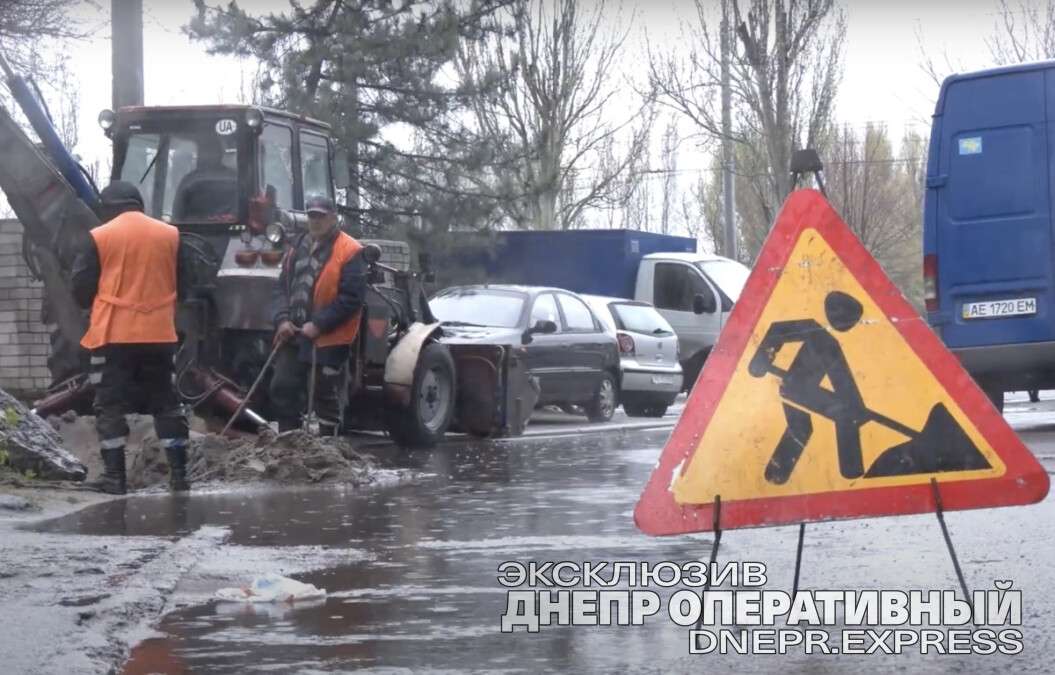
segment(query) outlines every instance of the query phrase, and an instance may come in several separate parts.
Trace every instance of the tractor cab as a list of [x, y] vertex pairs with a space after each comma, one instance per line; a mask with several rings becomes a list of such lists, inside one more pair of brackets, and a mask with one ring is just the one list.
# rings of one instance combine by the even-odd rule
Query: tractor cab
[[139, 186], [147, 214], [177, 226], [183, 235], [207, 244], [217, 263], [212, 295], [221, 329], [270, 330], [269, 298], [287, 242], [306, 225], [305, 200], [314, 194], [335, 198], [335, 183], [347, 186], [347, 164], [335, 150], [328, 124], [303, 116], [263, 107], [219, 105], [215, 106], [132, 107], [100, 113], [99, 123], [113, 142], [113, 177]]
[[[294, 219], [303, 212], [306, 197], [317, 194], [334, 197], [335, 172], [347, 177], [347, 163], [336, 156], [328, 124], [310, 118], [268, 108], [224, 105], [220, 106], [132, 107], [100, 113], [99, 122], [113, 142], [113, 178], [128, 181], [141, 189], [147, 214], [208, 238], [249, 231], [250, 236], [266, 235], [268, 226], [280, 220], [276, 212], [285, 212]], [[281, 236], [273, 231], [270, 240]]]

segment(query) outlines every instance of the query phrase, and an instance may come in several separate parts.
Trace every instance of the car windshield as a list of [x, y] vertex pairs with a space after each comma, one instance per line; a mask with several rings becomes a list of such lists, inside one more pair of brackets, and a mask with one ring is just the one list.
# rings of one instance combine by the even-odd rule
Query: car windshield
[[236, 123], [232, 118], [202, 122], [171, 129], [137, 132], [129, 136], [119, 178], [137, 186], [143, 196], [145, 209], [149, 215], [174, 223], [232, 223], [238, 221], [239, 168]]
[[673, 330], [668, 322], [651, 306], [638, 304], [612, 303], [610, 306], [620, 329], [641, 334], [646, 334], [659, 336], [668, 335], [673, 335]]
[[737, 301], [750, 273], [750, 269], [738, 262], [730, 260], [710, 260], [697, 263], [697, 265], [720, 289], [733, 302]]
[[429, 304], [433, 314], [442, 322], [449, 324], [474, 325], [507, 328], [516, 328], [519, 324], [525, 301], [524, 295], [515, 292], [484, 289], [453, 289], [441, 293], [430, 300]]

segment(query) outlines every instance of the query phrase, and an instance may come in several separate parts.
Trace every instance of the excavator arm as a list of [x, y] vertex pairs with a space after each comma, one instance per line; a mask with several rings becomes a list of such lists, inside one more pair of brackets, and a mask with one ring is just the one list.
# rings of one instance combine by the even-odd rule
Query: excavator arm
[[89, 243], [89, 230], [99, 224], [98, 217], [76, 194], [56, 168], [34, 144], [6, 110], [0, 108], [0, 186], [31, 243], [30, 249], [36, 267], [44, 281], [49, 308], [66, 340], [73, 344], [78, 343], [86, 328], [85, 312], [75, 303], [68, 277], [74, 254]]

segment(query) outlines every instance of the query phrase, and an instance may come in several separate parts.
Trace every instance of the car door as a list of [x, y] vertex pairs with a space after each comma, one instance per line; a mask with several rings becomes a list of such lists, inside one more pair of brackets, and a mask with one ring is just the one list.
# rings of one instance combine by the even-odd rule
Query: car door
[[[682, 359], [687, 360], [714, 345], [721, 329], [721, 306], [717, 294], [697, 268], [689, 263], [678, 261], [662, 261], [656, 263], [654, 269], [652, 304], [670, 324], [678, 337]], [[697, 294], [709, 299], [708, 310], [698, 315], [694, 311], [694, 298]]]
[[611, 338], [606, 335], [588, 307], [582, 300], [568, 293], [556, 293], [564, 322], [565, 335], [567, 344], [564, 381], [572, 401], [583, 402], [590, 400], [596, 391], [610, 351]]
[[541, 389], [539, 403], [544, 404], [565, 401], [561, 396], [567, 385], [565, 381], [568, 360], [566, 340], [562, 318], [554, 294], [547, 292], [535, 297], [529, 314], [528, 323], [529, 328], [541, 320], [553, 321], [557, 327], [557, 332], [550, 334], [535, 333], [531, 337], [531, 342], [524, 346], [527, 357], [528, 369], [531, 375], [537, 379]]

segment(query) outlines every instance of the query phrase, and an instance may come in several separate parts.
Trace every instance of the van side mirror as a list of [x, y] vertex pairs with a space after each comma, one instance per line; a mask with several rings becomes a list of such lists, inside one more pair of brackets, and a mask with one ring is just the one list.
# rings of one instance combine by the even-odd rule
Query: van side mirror
[[710, 314], [716, 312], [716, 302], [713, 294], [707, 293], [709, 294], [696, 294], [693, 299], [693, 312], [698, 315], [706, 313]]
[[349, 165], [349, 159], [348, 152], [341, 148], [334, 153], [332, 165], [335, 186], [340, 189], [348, 188], [352, 183]]

